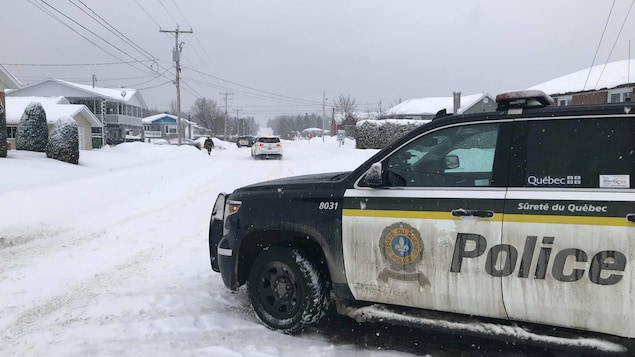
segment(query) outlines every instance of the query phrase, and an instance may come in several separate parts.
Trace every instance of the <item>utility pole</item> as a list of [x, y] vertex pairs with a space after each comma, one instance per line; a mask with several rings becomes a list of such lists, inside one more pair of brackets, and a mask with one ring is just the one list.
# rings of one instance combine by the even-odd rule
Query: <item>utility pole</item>
[[328, 98], [325, 97], [325, 91], [323, 91], [323, 103], [322, 108], [323, 106], [322, 126], [322, 139], [324, 143], [325, 139], [324, 137], [325, 135], [324, 130], [325, 132], [325, 128], [324, 126], [326, 118], [325, 115], [325, 105]]
[[[239, 112], [243, 110], [242, 109], [234, 108], [233, 110], [237, 111], [236, 112], [236, 117], [237, 131], [237, 136], [244, 135], [244, 124], [241, 126], [239, 116]], [[242, 135], [240, 132], [241, 127], [242, 127]]]
[[188, 31], [179, 30], [178, 24], [175, 30], [160, 30], [160, 32], [171, 33], [175, 33], [175, 46], [173, 52], [173, 61], [175, 62], [176, 74], [176, 78], [175, 82], [177, 99], [176, 98], [177, 110], [177, 122], [178, 140], [178, 144], [181, 145], [182, 143], [183, 130], [181, 118], [180, 95], [180, 73], [181, 69], [180, 64], [180, 56], [184, 42], [179, 43], [179, 33], [194, 33], [191, 29]]
[[219, 94], [224, 95], [225, 107], [225, 114], [224, 133], [223, 140], [226, 141], [227, 133], [227, 124], [228, 110], [227, 106], [228, 98], [229, 95], [234, 95], [234, 93], [226, 92], [222, 92]]

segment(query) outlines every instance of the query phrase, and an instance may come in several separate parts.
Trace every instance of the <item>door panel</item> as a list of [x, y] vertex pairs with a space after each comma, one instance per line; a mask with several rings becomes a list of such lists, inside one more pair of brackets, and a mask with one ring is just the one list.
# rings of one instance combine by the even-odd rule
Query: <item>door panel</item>
[[488, 259], [491, 249], [500, 246], [504, 200], [506, 190], [504, 180], [511, 137], [507, 132], [511, 124], [499, 123], [465, 123], [432, 130], [404, 143], [379, 161], [382, 167], [383, 185], [377, 188], [365, 187], [362, 175], [356, 185], [345, 193], [343, 215], [343, 248], [346, 276], [355, 299], [384, 303], [501, 318], [507, 317], [503, 304], [500, 278]]
[[[348, 190], [345, 195], [343, 216], [344, 258], [347, 280], [356, 299], [361, 300], [439, 310], [506, 318], [501, 296], [500, 280], [486, 272], [486, 251], [489, 247], [500, 243], [504, 189], [494, 189], [490, 191], [438, 191], [430, 190]], [[465, 209], [484, 210], [495, 212], [493, 217], [485, 218], [470, 216], [453, 217], [451, 213], [452, 209]]]
[[631, 337], [635, 337], [635, 321], [632, 317], [635, 312], [635, 255], [635, 224], [626, 218], [635, 211], [634, 153], [635, 123], [632, 118], [550, 118], [546, 120], [535, 119], [530, 122], [519, 121], [515, 127], [515, 143], [526, 143], [514, 157], [512, 164], [519, 168], [511, 182], [506, 201], [503, 228], [503, 243], [519, 253], [511, 274], [503, 277], [503, 296], [509, 316], [513, 319], [570, 327]]

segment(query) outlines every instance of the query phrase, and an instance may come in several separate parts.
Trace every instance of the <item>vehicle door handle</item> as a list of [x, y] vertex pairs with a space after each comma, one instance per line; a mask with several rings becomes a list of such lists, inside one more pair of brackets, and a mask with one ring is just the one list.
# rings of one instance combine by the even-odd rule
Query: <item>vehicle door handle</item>
[[626, 215], [626, 217], [627, 221], [634, 223], [635, 223], [635, 213], [630, 213]]
[[457, 217], [464, 217], [471, 216], [483, 218], [491, 218], [494, 216], [494, 212], [489, 210], [477, 210], [457, 209], [453, 209], [451, 212], [452, 216]]

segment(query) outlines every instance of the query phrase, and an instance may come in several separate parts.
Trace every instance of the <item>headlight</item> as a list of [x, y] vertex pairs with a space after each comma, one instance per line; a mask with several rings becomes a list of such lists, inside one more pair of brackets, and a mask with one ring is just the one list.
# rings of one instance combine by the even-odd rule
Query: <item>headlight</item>
[[233, 214], [237, 213], [240, 208], [242, 204], [242, 202], [241, 201], [231, 200], [227, 200], [226, 203], [225, 208], [225, 212], [223, 226], [223, 236], [227, 235], [228, 231], [229, 231], [227, 221], [228, 217]]

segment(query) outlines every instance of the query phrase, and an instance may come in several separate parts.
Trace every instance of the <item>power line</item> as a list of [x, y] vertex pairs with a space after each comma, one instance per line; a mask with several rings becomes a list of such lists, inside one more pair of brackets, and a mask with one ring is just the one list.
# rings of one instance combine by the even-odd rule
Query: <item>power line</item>
[[244, 85], [234, 82], [217, 77], [189, 67], [184, 66], [183, 68], [187, 68], [197, 73], [225, 82], [255, 91], [260, 92], [278, 97], [285, 98], [296, 101], [299, 101], [307, 103], [323, 105], [321, 101], [315, 101], [298, 98], [292, 97], [263, 90]]
[[[39, 1], [55, 11], [74, 23], [83, 29], [124, 54], [129, 57], [136, 61], [140, 61], [138, 59], [127, 53], [116, 46], [102, 37], [98, 35], [59, 10], [45, 1], [41, 0]], [[55, 16], [55, 18], [67, 27], [97, 47], [103, 50], [110, 55], [123, 62], [123, 60], [109, 52], [77, 31], [71, 27], [66, 23]], [[140, 69], [131, 64], [129, 65], [135, 68]], [[50, 15], [52, 13], [46, 12]], [[30, 2], [32, 0], [27, 0]]]
[[176, 20], [172, 15], [172, 14], [166, 7], [161, 0], [158, 0], [158, 1], [165, 10], [166, 12], [175, 23], [178, 27], [178, 22]]
[[134, 0], [135, 2], [148, 17], [159, 27], [160, 27], [160, 25], [146, 10], [137, 0]]
[[151, 60], [136, 60], [134, 61], [107, 62], [97, 63], [72, 63], [66, 64], [44, 63], [5, 63], [2, 65], [19, 66], [27, 66], [60, 67], [66, 67], [89, 66], [97, 66], [110, 65], [127, 64], [149, 62], [154, 62]]
[[583, 87], [583, 90], [585, 90], [588, 81], [594, 64], [601, 45], [603, 39], [606, 32], [611, 15], [615, 4], [615, 0], [613, 0], [613, 2], [608, 16], [606, 20], [604, 28], [599, 42], [591, 65], [589, 69], [585, 83]]
[[[614, 50], [618, 41], [622, 31], [628, 18], [634, 3], [635, 3], [635, 0], [632, 0], [628, 10], [617, 35], [607, 58], [607, 60], [604, 65], [600, 74], [598, 77], [595, 88], [597, 89], [598, 86], [601, 78], [607, 65]], [[630, 63], [630, 57], [629, 59], [629, 65]]]
[[102, 22], [99, 21], [76, 4], [71, 0], [68, 1], [71, 3], [98, 23], [103, 27], [110, 32], [121, 39], [129, 45], [134, 48], [143, 55], [147, 55], [151, 60], [156, 61], [156, 58], [149, 52], [133, 41], [113, 26], [106, 20], [99, 15], [81, 0], [76, 0], [89, 10], [93, 14], [99, 18]]
[[49, 10], [43, 6], [35, 2], [35, 0], [26, 0], [32, 5], [51, 17], [65, 26], [75, 33], [83, 38], [95, 46], [111, 56], [125, 63], [125, 61], [118, 57], [99, 45], [80, 33], [62, 20], [57, 16]]

